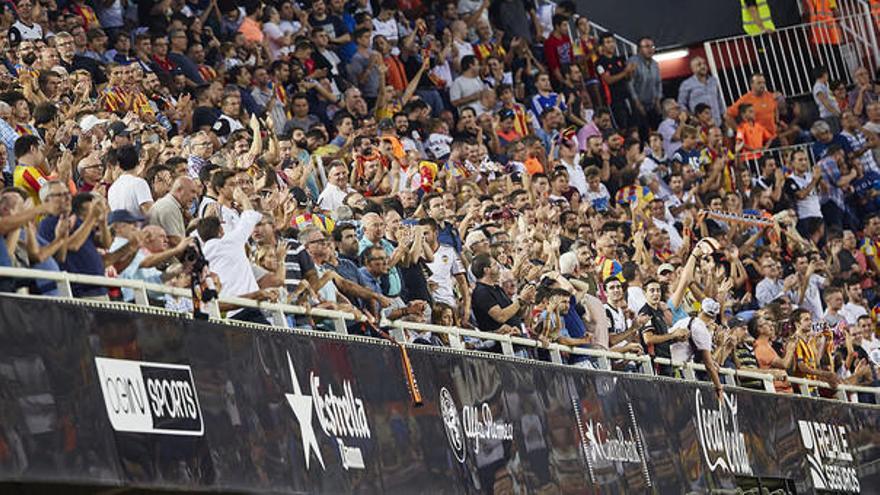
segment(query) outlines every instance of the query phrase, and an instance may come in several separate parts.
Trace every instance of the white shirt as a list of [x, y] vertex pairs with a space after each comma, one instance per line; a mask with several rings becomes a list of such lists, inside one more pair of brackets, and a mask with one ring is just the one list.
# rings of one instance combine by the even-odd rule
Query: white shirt
[[399, 37], [399, 32], [397, 23], [394, 16], [391, 16], [385, 23], [378, 18], [373, 18], [372, 22], [373, 26], [373, 32], [372, 36], [382, 35], [393, 45], [397, 45]]
[[263, 32], [268, 40], [268, 46], [272, 60], [276, 60], [281, 55], [287, 52], [287, 45], [274, 41], [277, 39], [283, 38], [286, 33], [278, 24], [267, 22], [263, 24]]
[[690, 340], [692, 340], [698, 350], [712, 350], [712, 335], [705, 322], [697, 317], [689, 317], [678, 321], [670, 328], [670, 333], [682, 328], [687, 328], [690, 323], [690, 333], [691, 339], [682, 342], [675, 342], [670, 345], [670, 351], [672, 359], [685, 362], [693, 360], [694, 354], [693, 350], [690, 344]]
[[[471, 78], [473, 77], [460, 76], [454, 80], [450, 88], [450, 100], [455, 101], [469, 97], [482, 92], [485, 88], [484, 82], [478, 77]], [[474, 101], [464, 106], [473, 108], [476, 113], [478, 101]]]
[[472, 45], [466, 41], [453, 40], [453, 45], [457, 48], [458, 52], [458, 62], [460, 62], [464, 56], [470, 55], [474, 55], [474, 51]]
[[219, 296], [239, 296], [257, 291], [259, 288], [245, 250], [245, 246], [255, 227], [262, 217], [261, 213], [251, 210], [241, 213], [241, 217], [235, 228], [225, 231], [222, 237], [212, 239], [206, 242], [203, 247], [203, 253], [209, 264], [210, 270], [218, 275], [222, 284]]
[[627, 305], [630, 310], [637, 314], [638, 314], [641, 309], [647, 302], [643, 289], [640, 287], [628, 287], [627, 292]]
[[863, 338], [860, 345], [868, 354], [871, 361], [874, 365], [880, 365], [880, 341], [877, 337], [872, 334], [870, 340]]
[[[812, 274], [807, 283], [808, 285], [805, 293], [803, 302], [800, 306], [810, 311], [814, 322], [822, 319], [824, 312], [820, 293], [820, 289], [824, 288], [826, 284], [826, 279], [818, 274]], [[789, 297], [793, 302], [797, 303], [799, 295], [798, 288], [788, 292]]]
[[39, 40], [43, 39], [43, 29], [39, 24], [35, 23], [30, 26], [26, 25], [21, 20], [17, 20], [9, 29], [9, 35], [10, 41], [17, 42], [28, 40]]
[[851, 302], [847, 302], [839, 312], [840, 314], [844, 316], [849, 326], [853, 326], [857, 324], [857, 321], [860, 316], [869, 315], [865, 307]]
[[348, 193], [354, 190], [350, 189], [346, 192], [329, 182], [319, 196], [317, 203], [322, 210], [333, 212], [340, 206], [343, 205], [343, 202]]
[[580, 156], [576, 156], [574, 160], [575, 164], [570, 164], [562, 160], [561, 163], [565, 168], [569, 176], [569, 185], [577, 189], [581, 197], [584, 197], [588, 192], [588, 187], [583, 168], [577, 164], [580, 160]]
[[128, 173], [125, 173], [116, 179], [110, 187], [107, 194], [108, 200], [108, 204], [111, 210], [126, 210], [135, 215], [142, 215], [141, 209], [141, 205], [145, 203], [152, 203], [153, 201], [149, 185], [144, 179]]
[[[667, 220], [662, 220], [652, 217], [655, 227], [662, 229], [667, 232], [670, 238], [670, 247], [673, 252], [678, 252], [681, 248], [684, 242], [674, 225]], [[671, 217], [671, 216], [667, 210], [667, 215]]]
[[[803, 199], [796, 200], [796, 210], [799, 219], [810, 218], [823, 218], [819, 198], [817, 191], [818, 186], [813, 188], [809, 194]], [[803, 176], [799, 176], [795, 173], [791, 174], [789, 178], [796, 184], [799, 190], [806, 188], [813, 180], [812, 173], [808, 171]]]
[[425, 264], [431, 272], [431, 277], [427, 280], [436, 284], [436, 288], [432, 289], [432, 296], [436, 302], [441, 302], [449, 305], [454, 308], [457, 307], [456, 299], [453, 291], [455, 275], [463, 274], [465, 270], [460, 258], [455, 249], [447, 245], [441, 244], [434, 254], [432, 262]]

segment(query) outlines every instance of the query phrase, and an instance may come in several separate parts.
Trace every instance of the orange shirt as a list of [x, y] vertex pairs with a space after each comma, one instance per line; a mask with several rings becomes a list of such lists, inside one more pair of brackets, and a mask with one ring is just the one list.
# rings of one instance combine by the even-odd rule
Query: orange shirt
[[737, 142], [743, 141], [744, 145], [742, 152], [742, 158], [746, 160], [756, 159], [761, 156], [760, 150], [764, 148], [773, 137], [770, 133], [764, 126], [757, 122], [749, 122], [743, 121], [737, 129], [736, 138]]
[[[779, 357], [766, 338], [758, 338], [754, 344], [754, 353], [760, 369], [771, 369], [773, 361]], [[774, 385], [777, 392], [784, 393], [793, 393], [793, 389], [791, 383], [787, 381], [774, 380]]]
[[525, 160], [524, 165], [526, 170], [529, 175], [533, 175], [537, 173], [543, 173], [544, 171], [543, 165], [537, 158], [531, 157]]
[[403, 92], [407, 86], [408, 82], [404, 66], [398, 58], [394, 56], [385, 58], [385, 65], [387, 66], [388, 70], [386, 77], [387, 84], [391, 85], [398, 91]]
[[771, 138], [775, 137], [777, 133], [776, 123], [777, 103], [773, 94], [767, 90], [759, 97], [750, 91], [738, 99], [727, 111], [728, 117], [735, 118], [738, 114], [739, 106], [745, 103], [753, 105], [755, 112], [755, 118], [756, 122], [762, 125], [766, 130], [770, 132]]
[[247, 41], [258, 43], [262, 43], [264, 36], [259, 23], [250, 18], [246, 17], [240, 26], [238, 31], [242, 33]]

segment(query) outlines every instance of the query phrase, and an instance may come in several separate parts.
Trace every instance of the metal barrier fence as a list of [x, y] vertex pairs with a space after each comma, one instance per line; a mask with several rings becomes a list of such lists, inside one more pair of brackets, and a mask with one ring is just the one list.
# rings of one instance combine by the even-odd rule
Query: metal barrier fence
[[[447, 335], [451, 348], [465, 351], [464, 337], [499, 342], [506, 357], [517, 357], [514, 346], [520, 346], [548, 350], [552, 363], [563, 364], [563, 353], [590, 357], [595, 364], [594, 368], [612, 372], [612, 362], [638, 362], [639, 374], [654, 375], [653, 363], [669, 365], [681, 370], [684, 379], [696, 380], [694, 370], [705, 370], [704, 366], [690, 362], [682, 362], [629, 353], [621, 353], [599, 349], [588, 349], [552, 343], [546, 346], [534, 339], [461, 328], [399, 321], [384, 321], [381, 326], [392, 327], [392, 334], [401, 342], [406, 341], [406, 331], [429, 332]], [[134, 307], [150, 306], [148, 292], [178, 297], [192, 298], [189, 290], [133, 280], [19, 268], [0, 267], [0, 278], [11, 278], [25, 280], [49, 280], [58, 283], [59, 297], [33, 296], [21, 291], [18, 296], [42, 297], [64, 301], [74, 299], [71, 283], [130, 289], [134, 291]], [[258, 309], [268, 314], [273, 326], [286, 329], [291, 328], [287, 315], [309, 316], [333, 321], [335, 333], [347, 334], [346, 321], [359, 321], [352, 313], [319, 309], [280, 303], [263, 302], [235, 297], [223, 297], [208, 303], [208, 312], [211, 319], [223, 323], [238, 324], [242, 322], [225, 319], [219, 309], [219, 303]], [[741, 378], [761, 381], [765, 390], [775, 392], [774, 376], [757, 370], [719, 368], [719, 372], [727, 386], [736, 386], [736, 379]], [[880, 404], [880, 388], [841, 384], [836, 387], [835, 395], [838, 399], [848, 402], [859, 402], [857, 393], [874, 395], [876, 403]], [[797, 387], [802, 395], [808, 396], [810, 387], [833, 388], [826, 382], [788, 376], [788, 381]], [[131, 303], [118, 302], [113, 304], [122, 309], [130, 307]]]
[[880, 65], [880, 52], [870, 8], [865, 2], [851, 0], [839, 3], [841, 15], [833, 20], [800, 24], [781, 28], [773, 32], [755, 36], [742, 35], [704, 42], [708, 65], [713, 74], [719, 81], [724, 102], [728, 106], [749, 90], [751, 76], [756, 72], [764, 73], [769, 90], [782, 93], [786, 98], [811, 94], [813, 82], [810, 71], [821, 65], [827, 66], [831, 81], [841, 81], [851, 85], [853, 71], [863, 64], [873, 75]]
[[759, 152], [751, 152], [751, 154], [759, 154], [760, 156], [756, 158], [742, 159], [743, 165], [748, 167], [753, 177], [760, 177], [761, 173], [759, 161], [763, 158], [771, 158], [775, 159], [777, 166], [791, 168], [790, 163], [791, 154], [797, 151], [806, 151], [811, 169], [817, 162], [813, 152], [813, 143], [802, 144], [765, 149]]

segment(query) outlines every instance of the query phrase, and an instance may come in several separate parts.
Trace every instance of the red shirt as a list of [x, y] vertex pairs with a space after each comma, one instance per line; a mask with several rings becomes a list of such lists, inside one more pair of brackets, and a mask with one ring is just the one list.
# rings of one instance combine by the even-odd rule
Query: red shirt
[[545, 58], [548, 70], [552, 73], [563, 65], [568, 65], [572, 63], [572, 46], [570, 38], [566, 35], [559, 37], [552, 33], [544, 42], [544, 50]]

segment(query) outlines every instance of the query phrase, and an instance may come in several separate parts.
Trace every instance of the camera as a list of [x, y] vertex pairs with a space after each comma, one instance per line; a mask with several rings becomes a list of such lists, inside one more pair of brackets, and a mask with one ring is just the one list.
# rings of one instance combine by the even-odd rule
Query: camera
[[203, 319], [207, 319], [208, 315], [200, 311], [201, 304], [209, 302], [216, 298], [218, 294], [215, 288], [206, 283], [203, 279], [208, 263], [201, 249], [200, 245], [197, 243], [186, 248], [181, 256], [181, 263], [186, 271], [191, 275], [190, 280], [194, 303], [199, 301], [198, 305], [194, 304], [194, 310], [193, 314], [194, 318]]

